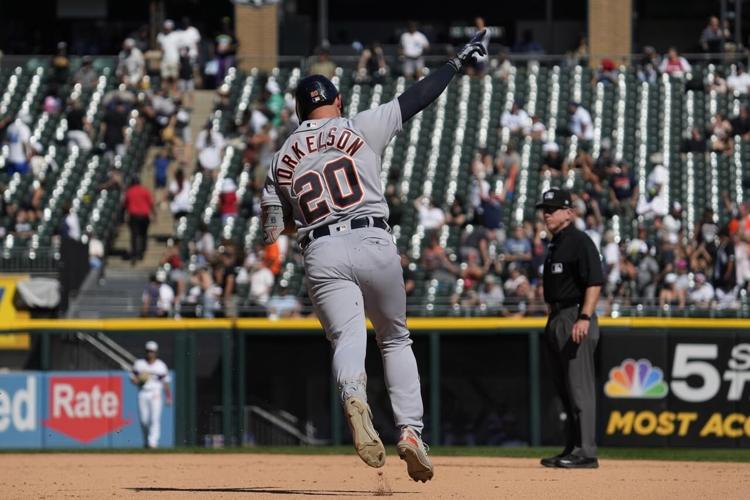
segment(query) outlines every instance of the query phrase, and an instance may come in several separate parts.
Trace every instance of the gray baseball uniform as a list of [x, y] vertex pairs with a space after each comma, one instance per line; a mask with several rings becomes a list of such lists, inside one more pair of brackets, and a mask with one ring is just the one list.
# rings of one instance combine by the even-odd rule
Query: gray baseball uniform
[[[274, 156], [263, 193], [262, 206], [283, 206], [286, 213], [293, 213], [299, 241], [304, 248], [304, 263], [310, 297], [333, 349], [333, 369], [343, 400], [355, 395], [366, 401], [365, 353], [366, 349], [366, 315], [372, 321], [384, 362], [385, 377], [397, 426], [410, 426], [421, 433], [423, 412], [419, 377], [406, 323], [406, 298], [398, 252], [392, 237], [380, 227], [388, 216], [388, 207], [383, 195], [381, 183], [381, 158], [386, 145], [403, 126], [398, 99], [387, 103], [360, 113], [351, 119], [342, 117], [305, 120]], [[327, 225], [329, 235], [314, 238], [313, 230]]]

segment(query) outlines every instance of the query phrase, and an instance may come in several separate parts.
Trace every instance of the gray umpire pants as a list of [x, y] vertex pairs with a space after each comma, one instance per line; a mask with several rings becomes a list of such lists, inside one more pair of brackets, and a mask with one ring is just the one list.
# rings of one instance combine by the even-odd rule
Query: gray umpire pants
[[406, 297], [399, 254], [390, 234], [383, 229], [370, 227], [357, 229], [339, 227], [337, 233], [314, 240], [304, 249], [304, 261], [308, 290], [315, 310], [333, 349], [332, 369], [343, 400], [355, 395], [367, 401], [366, 388], [365, 359], [367, 338], [366, 315], [372, 322], [383, 361], [385, 379], [397, 427], [410, 426], [421, 433], [423, 426], [423, 406], [417, 364], [411, 347], [412, 343], [406, 324]]
[[578, 317], [578, 306], [572, 306], [554, 312], [549, 316], [545, 331], [546, 342], [552, 363], [552, 375], [567, 416], [565, 426], [566, 450], [580, 456], [593, 458], [597, 456], [596, 435], [596, 399], [594, 354], [599, 338], [599, 329], [596, 315], [592, 316], [587, 337], [578, 345], [571, 338], [572, 328]]

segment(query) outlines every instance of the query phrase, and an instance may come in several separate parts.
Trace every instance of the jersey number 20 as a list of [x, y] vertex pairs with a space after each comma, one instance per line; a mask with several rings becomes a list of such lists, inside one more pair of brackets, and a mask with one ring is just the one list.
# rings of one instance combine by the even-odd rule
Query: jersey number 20
[[310, 225], [330, 214], [332, 210], [324, 195], [326, 190], [334, 207], [340, 210], [356, 205], [362, 201], [364, 194], [357, 171], [352, 159], [347, 156], [343, 156], [326, 164], [322, 170], [322, 175], [316, 171], [310, 171], [294, 180], [293, 188], [301, 211], [305, 219], [306, 224]]

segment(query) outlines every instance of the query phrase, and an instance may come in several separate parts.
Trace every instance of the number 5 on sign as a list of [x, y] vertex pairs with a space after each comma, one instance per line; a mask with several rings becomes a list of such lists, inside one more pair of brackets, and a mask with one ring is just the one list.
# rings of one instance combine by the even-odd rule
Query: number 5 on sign
[[[674, 395], [686, 402], [703, 402], [712, 399], [720, 389], [721, 379], [719, 371], [711, 364], [703, 360], [715, 360], [718, 355], [718, 347], [714, 344], [677, 344], [675, 348], [672, 372], [671, 390]], [[702, 384], [698, 387], [691, 387], [686, 380], [691, 376], [696, 376], [702, 379]]]

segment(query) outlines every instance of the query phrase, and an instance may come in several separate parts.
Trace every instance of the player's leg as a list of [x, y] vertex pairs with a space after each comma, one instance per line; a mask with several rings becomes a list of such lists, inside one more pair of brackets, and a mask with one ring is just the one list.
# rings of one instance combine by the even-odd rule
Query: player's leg
[[150, 408], [148, 394], [142, 389], [138, 394], [138, 405], [140, 422], [143, 439], [144, 447], [148, 447], [148, 438], [150, 418]]
[[160, 395], [155, 395], [150, 399], [151, 413], [151, 424], [148, 439], [150, 448], [157, 448], [160, 437], [160, 423], [163, 401]]
[[331, 344], [333, 352], [332, 370], [341, 394], [342, 402], [358, 455], [371, 467], [382, 467], [385, 462], [385, 449], [371, 422], [372, 416], [367, 402], [365, 365], [366, 343], [366, 323], [361, 291], [354, 282], [345, 278], [342, 274], [349, 266], [347, 256], [340, 251], [341, 242], [322, 241], [312, 248], [308, 248], [305, 254], [305, 267], [308, 280], [308, 289], [314, 308]]
[[376, 331], [376, 337], [383, 359], [385, 380], [389, 393], [396, 423], [402, 432], [397, 448], [402, 459], [406, 460], [409, 476], [418, 481], [427, 481], [433, 477], [434, 469], [421, 438], [423, 427], [423, 406], [418, 369], [406, 323], [406, 298], [399, 256], [390, 235], [379, 229], [360, 230], [360, 239], [355, 267], [358, 271], [357, 277], [365, 300], [365, 309]]

